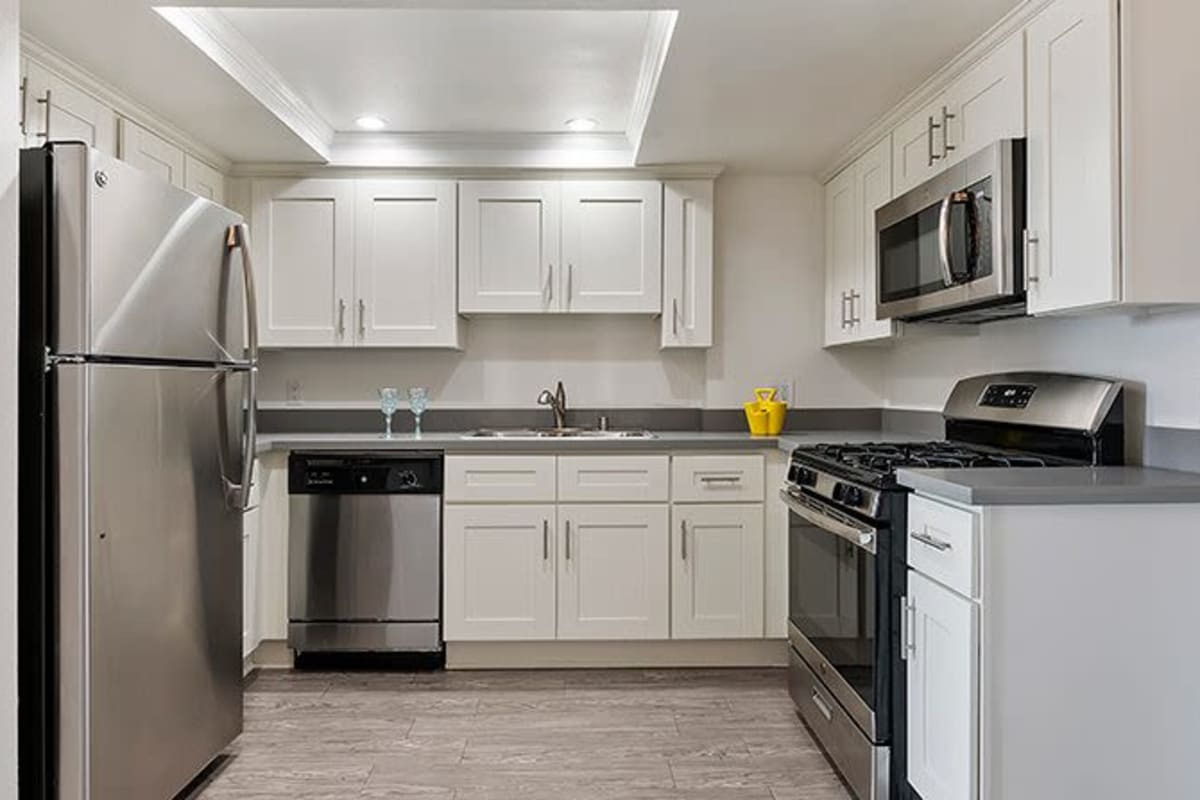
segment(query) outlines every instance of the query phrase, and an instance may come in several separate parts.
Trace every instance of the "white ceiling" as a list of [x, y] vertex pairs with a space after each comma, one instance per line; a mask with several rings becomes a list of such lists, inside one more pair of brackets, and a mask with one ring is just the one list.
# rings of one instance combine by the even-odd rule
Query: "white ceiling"
[[629, 119], [651, 14], [641, 11], [452, 11], [349, 9], [344, 10], [250, 9], [223, 9], [221, 13], [309, 104], [337, 131], [355, 130], [354, 119], [365, 112], [381, 115], [389, 124], [386, 130], [414, 132], [562, 132], [567, 119], [585, 117], [598, 120], [600, 131], [623, 132]]
[[[556, 131], [568, 116], [594, 116], [605, 130], [638, 134], [629, 128], [635, 89], [643, 72], [648, 10], [679, 9], [678, 19], [636, 155], [638, 163], [713, 162], [747, 170], [813, 172], [825, 166], [848, 141], [1017, 4], [1015, 0], [465, 0], [165, 0], [176, 5], [221, 6], [223, 16], [330, 130], [350, 130], [353, 117], [368, 110], [384, 115], [393, 129], [413, 132], [450, 131], [476, 136], [510, 136], [519, 131]], [[33, 0], [22, 4], [22, 28], [235, 161], [315, 160], [310, 126], [307, 140], [280, 122], [241, 85], [189, 43], [151, 8], [151, 0]], [[415, 153], [383, 143], [378, 152]]]

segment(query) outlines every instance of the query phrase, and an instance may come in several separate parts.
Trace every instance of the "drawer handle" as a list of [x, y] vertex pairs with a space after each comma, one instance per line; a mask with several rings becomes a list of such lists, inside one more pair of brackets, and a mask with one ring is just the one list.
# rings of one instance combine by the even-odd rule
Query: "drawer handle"
[[927, 546], [942, 552], [948, 551], [952, 549], [952, 543], [934, 537], [924, 532], [912, 532], [910, 535], [919, 542]]
[[686, 520], [681, 520], [680, 528], [681, 534], [681, 561], [686, 562], [688, 558], [687, 539], [687, 524]]
[[543, 522], [543, 561], [549, 561], [549, 521], [544, 519]]
[[700, 479], [702, 483], [728, 483], [732, 484], [741, 482], [741, 476], [701, 476]]
[[569, 561], [571, 558], [571, 524], [568, 519], [565, 523], [565, 559]]
[[814, 689], [811, 698], [812, 702], [818, 709], [828, 722], [832, 722], [833, 714], [832, 709], [821, 697], [818, 690]]

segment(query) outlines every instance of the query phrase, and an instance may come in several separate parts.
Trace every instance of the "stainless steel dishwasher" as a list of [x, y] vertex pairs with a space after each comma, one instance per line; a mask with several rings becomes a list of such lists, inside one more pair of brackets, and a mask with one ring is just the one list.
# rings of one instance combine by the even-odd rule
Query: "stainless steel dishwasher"
[[443, 646], [441, 636], [441, 503], [443, 464], [441, 453], [417, 452], [377, 453], [294, 452], [289, 459], [289, 646], [299, 654], [355, 653], [441, 653]]

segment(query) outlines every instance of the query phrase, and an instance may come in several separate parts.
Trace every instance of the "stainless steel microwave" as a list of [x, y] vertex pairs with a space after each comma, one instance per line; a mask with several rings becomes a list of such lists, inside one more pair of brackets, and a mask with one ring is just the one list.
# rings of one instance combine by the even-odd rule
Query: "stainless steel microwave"
[[1022, 237], [1025, 227], [1026, 160], [1024, 139], [1002, 140], [952, 166], [930, 180], [876, 210], [877, 261], [877, 317], [913, 320], [977, 322], [1026, 314]]

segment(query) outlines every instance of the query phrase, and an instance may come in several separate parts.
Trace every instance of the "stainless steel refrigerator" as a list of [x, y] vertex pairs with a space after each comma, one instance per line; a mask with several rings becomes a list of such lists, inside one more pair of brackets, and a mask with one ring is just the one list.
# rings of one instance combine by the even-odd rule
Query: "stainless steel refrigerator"
[[185, 787], [239, 734], [242, 724], [242, 515], [247, 506], [255, 435], [256, 320], [247, 232], [239, 215], [81, 144], [54, 144], [21, 153], [21, 351], [19, 456], [20, 797], [72, 800], [166, 800]]

